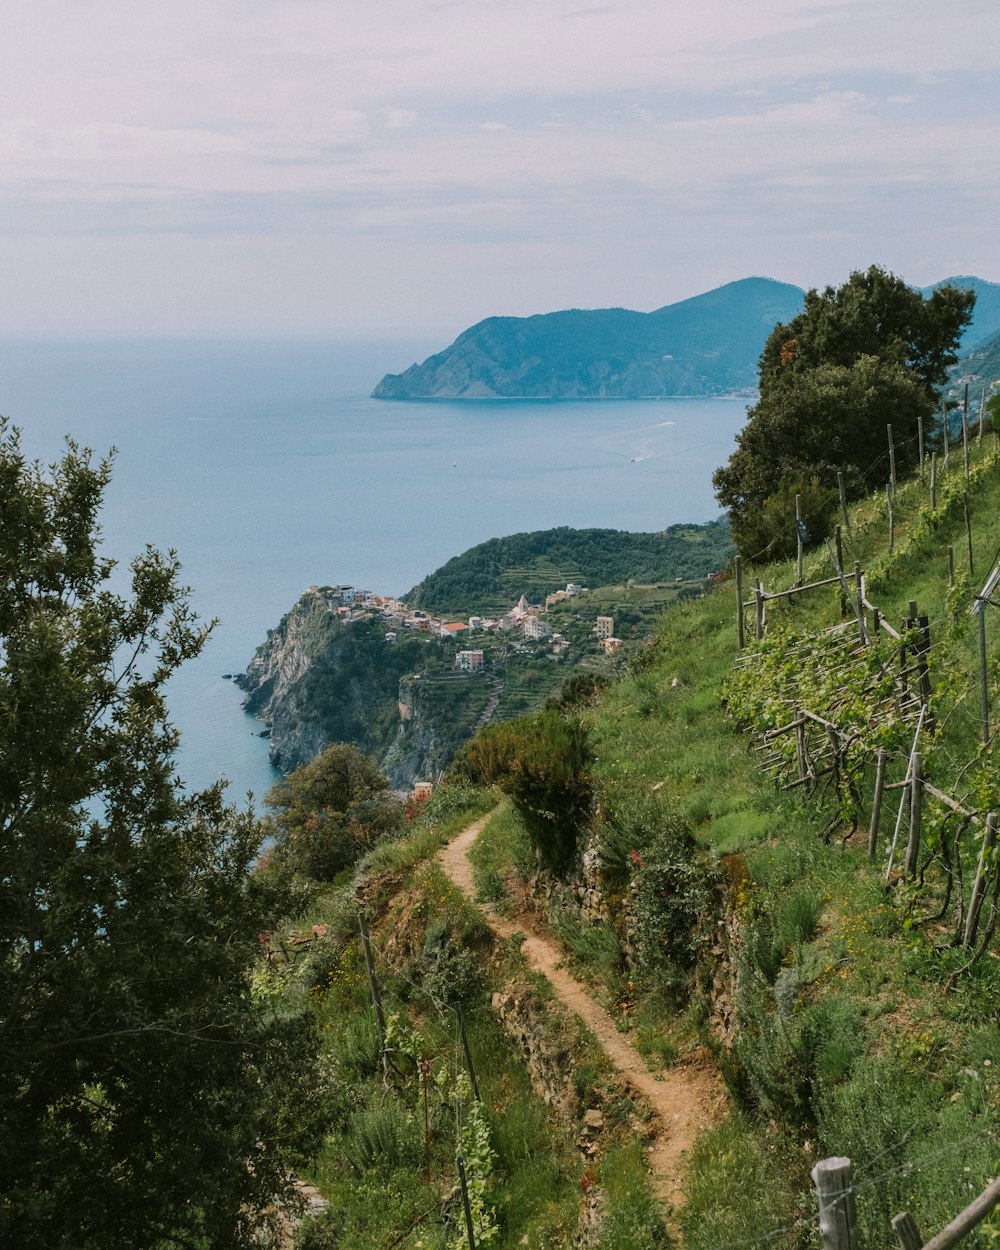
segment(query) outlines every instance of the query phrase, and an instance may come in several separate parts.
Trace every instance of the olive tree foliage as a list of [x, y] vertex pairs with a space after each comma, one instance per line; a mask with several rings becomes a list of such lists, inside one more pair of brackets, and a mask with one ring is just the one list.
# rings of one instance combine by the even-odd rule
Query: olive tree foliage
[[955, 362], [961, 333], [973, 314], [974, 293], [946, 285], [925, 298], [899, 278], [874, 265], [866, 271], [852, 273], [844, 285], [806, 293], [804, 310], [787, 324], [777, 323], [767, 340], [759, 364], [759, 402], [751, 409], [732, 456], [713, 476], [717, 498], [728, 510], [734, 539], [745, 558], [771, 559], [790, 554], [797, 544], [794, 524], [776, 530], [773, 519], [787, 515], [786, 501], [804, 493], [813, 479], [828, 493], [815, 502], [805, 522], [814, 541], [825, 536], [833, 511], [828, 502], [842, 471], [849, 497], [856, 498], [885, 484], [889, 475], [886, 424], [892, 424], [898, 470], [917, 465], [919, 420], [923, 417], [927, 431], [949, 366]]
[[313, 1026], [303, 1018], [262, 1013], [252, 1000], [248, 973], [258, 955], [258, 935], [282, 903], [253, 871], [262, 831], [253, 816], [225, 805], [220, 787], [188, 795], [173, 774], [177, 735], [167, 720], [162, 688], [172, 672], [201, 649], [208, 631], [190, 609], [175, 557], [148, 548], [132, 562], [129, 593], [111, 589], [112, 563], [99, 553], [97, 517], [111, 468], [71, 442], [61, 460], [47, 469], [23, 457], [17, 431], [0, 421], [0, 1121], [0, 1244], [11, 1247], [140, 1248], [253, 1245], [275, 1199], [289, 1191], [289, 1171], [317, 1142]]
[[310, 763], [301, 766], [275, 784], [264, 799], [271, 812], [268, 829], [275, 841], [268, 860], [279, 876], [290, 873], [316, 881], [328, 881], [345, 868], [353, 867], [369, 848], [398, 830], [403, 816], [402, 804], [389, 793], [388, 782], [374, 761], [351, 744], [333, 743]]

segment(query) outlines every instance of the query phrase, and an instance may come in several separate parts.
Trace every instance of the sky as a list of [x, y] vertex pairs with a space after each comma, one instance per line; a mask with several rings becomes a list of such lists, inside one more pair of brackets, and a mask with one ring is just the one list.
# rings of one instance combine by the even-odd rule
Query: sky
[[567, 307], [656, 308], [753, 274], [820, 287], [876, 262], [920, 286], [959, 273], [1000, 281], [1000, 6], [990, 0], [383, 0], [4, 0], [0, 54], [0, 336], [420, 338], [445, 344], [467, 326], [492, 314], [526, 315]]

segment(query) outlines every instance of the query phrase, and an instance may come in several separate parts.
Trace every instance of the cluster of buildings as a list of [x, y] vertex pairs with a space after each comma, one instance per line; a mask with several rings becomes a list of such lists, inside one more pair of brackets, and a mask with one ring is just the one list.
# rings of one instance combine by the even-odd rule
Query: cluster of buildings
[[[552, 650], [557, 653], [569, 645], [561, 635], [556, 633], [542, 615], [551, 605], [579, 594], [583, 588], [569, 582], [565, 588], [547, 596], [544, 605], [528, 605], [524, 594], [512, 609], [495, 620], [473, 614], [467, 621], [448, 621], [416, 609], [393, 597], [346, 585], [309, 587], [307, 593], [321, 596], [331, 610], [344, 619], [369, 619], [377, 613], [388, 627], [384, 639], [391, 644], [396, 642], [399, 630], [408, 629], [430, 633], [438, 637], [458, 639], [466, 633], [495, 631], [520, 633], [527, 640], [551, 640]], [[481, 649], [462, 649], [456, 653], [455, 666], [459, 671], [476, 672], [484, 666], [486, 653]], [[613, 617], [597, 616], [594, 631], [604, 651], [612, 651], [622, 644], [613, 634]]]

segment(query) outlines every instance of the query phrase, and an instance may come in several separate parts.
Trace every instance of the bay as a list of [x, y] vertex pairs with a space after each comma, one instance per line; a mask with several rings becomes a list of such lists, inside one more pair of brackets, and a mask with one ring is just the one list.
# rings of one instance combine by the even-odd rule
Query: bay
[[13, 341], [0, 342], [0, 410], [23, 430], [25, 452], [48, 462], [59, 456], [65, 434], [100, 453], [117, 447], [114, 476], [102, 516], [104, 549], [120, 561], [119, 585], [129, 560], [146, 542], [178, 552], [199, 613], [220, 621], [202, 655], [174, 677], [169, 694], [171, 714], [182, 734], [177, 771], [191, 789], [226, 777], [237, 802], [249, 791], [261, 797], [274, 779], [258, 724], [240, 710], [240, 691], [221, 675], [243, 670], [257, 646], [308, 585], [341, 582], [399, 595], [451, 557], [490, 537], [563, 525], [655, 531], [681, 521], [705, 522], [719, 515], [709, 478], [729, 455], [746, 415], [742, 400], [385, 402], [367, 398], [380, 376], [424, 357], [436, 346], [418, 341], [377, 343], [186, 341]]

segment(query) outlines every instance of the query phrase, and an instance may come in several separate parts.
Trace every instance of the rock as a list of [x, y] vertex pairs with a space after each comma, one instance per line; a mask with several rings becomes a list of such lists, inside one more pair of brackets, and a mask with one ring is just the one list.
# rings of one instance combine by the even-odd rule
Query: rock
[[597, 1131], [604, 1127], [604, 1117], [602, 1112], [598, 1109], [587, 1109], [584, 1115], [583, 1120], [585, 1131]]

